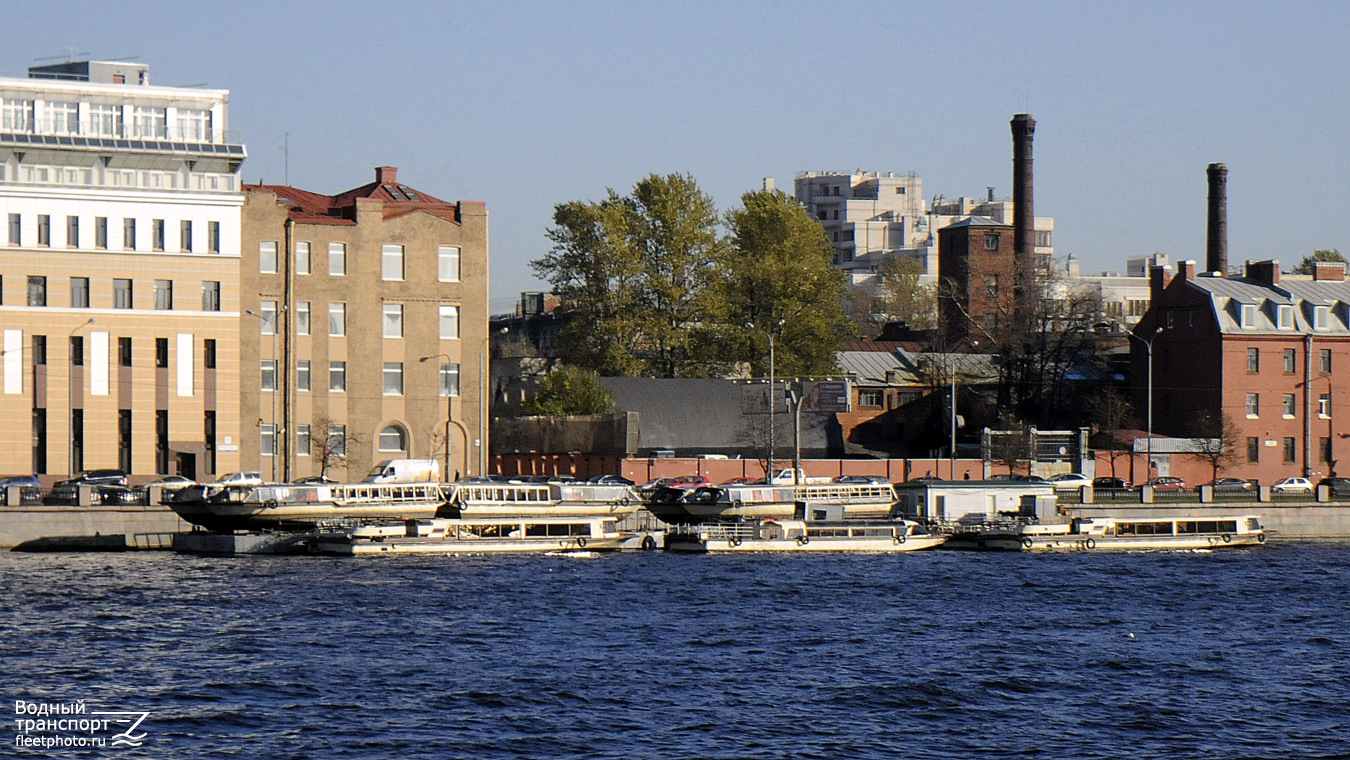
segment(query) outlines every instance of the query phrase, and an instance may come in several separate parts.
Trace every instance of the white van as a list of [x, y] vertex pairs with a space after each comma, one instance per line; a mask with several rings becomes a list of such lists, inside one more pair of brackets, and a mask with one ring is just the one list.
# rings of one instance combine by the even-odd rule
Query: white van
[[362, 481], [369, 483], [413, 483], [438, 481], [440, 477], [439, 463], [432, 459], [392, 459], [379, 462]]

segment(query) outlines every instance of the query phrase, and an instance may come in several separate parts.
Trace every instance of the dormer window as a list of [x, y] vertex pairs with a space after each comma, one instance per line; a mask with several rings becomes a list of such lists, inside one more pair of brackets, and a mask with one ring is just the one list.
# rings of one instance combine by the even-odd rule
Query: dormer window
[[1241, 304], [1240, 309], [1240, 327], [1243, 329], [1252, 329], [1256, 326], [1257, 310], [1257, 306], [1254, 304]]
[[1320, 331], [1328, 329], [1330, 314], [1330, 306], [1319, 305], [1314, 307], [1313, 312], [1313, 328]]
[[1293, 329], [1294, 325], [1293, 310], [1292, 305], [1286, 304], [1281, 304], [1276, 306], [1277, 320], [1277, 327], [1282, 330]]

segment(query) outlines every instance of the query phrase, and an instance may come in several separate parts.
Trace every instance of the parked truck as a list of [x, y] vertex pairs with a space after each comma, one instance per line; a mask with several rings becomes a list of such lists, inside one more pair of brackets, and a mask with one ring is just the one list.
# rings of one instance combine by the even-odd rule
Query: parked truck
[[808, 477], [801, 469], [785, 468], [777, 471], [770, 480], [771, 485], [812, 485], [830, 483], [829, 477]]
[[380, 461], [362, 481], [369, 483], [414, 483], [439, 481], [440, 475], [439, 463], [432, 459], [393, 459]]

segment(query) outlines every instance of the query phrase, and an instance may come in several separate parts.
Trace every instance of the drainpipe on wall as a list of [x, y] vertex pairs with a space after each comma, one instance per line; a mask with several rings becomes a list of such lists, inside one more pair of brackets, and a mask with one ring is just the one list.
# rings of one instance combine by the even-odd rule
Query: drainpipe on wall
[[1304, 335], [1305, 363], [1303, 375], [1304, 397], [1303, 434], [1304, 463], [1303, 476], [1311, 479], [1312, 471], [1311, 422], [1312, 400], [1312, 390], [1311, 383], [1313, 362], [1312, 358], [1313, 342], [1312, 333]]
[[283, 279], [283, 295], [281, 309], [282, 344], [281, 371], [282, 415], [281, 423], [278, 430], [274, 431], [275, 446], [279, 446], [274, 454], [282, 457], [282, 482], [291, 482], [292, 454], [290, 422], [293, 399], [292, 320], [290, 307], [293, 296], [294, 272], [293, 264], [294, 258], [293, 221], [289, 218], [285, 221]]

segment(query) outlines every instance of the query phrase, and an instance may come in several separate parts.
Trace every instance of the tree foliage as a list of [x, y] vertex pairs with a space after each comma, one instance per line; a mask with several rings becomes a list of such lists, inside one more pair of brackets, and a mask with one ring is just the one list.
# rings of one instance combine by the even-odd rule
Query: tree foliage
[[1229, 414], [1217, 414], [1212, 411], [1206, 411], [1201, 413], [1192, 421], [1190, 432], [1196, 436], [1195, 454], [1210, 465], [1212, 470], [1211, 481], [1217, 480], [1219, 471], [1225, 467], [1237, 463], [1241, 441], [1241, 430]]
[[540, 381], [534, 396], [526, 401], [523, 406], [527, 413], [536, 415], [561, 416], [610, 413], [614, 408], [614, 400], [611, 394], [601, 386], [595, 373], [581, 368], [567, 365], [558, 365]]
[[936, 292], [933, 287], [920, 284], [919, 279], [923, 272], [923, 265], [912, 257], [886, 256], [878, 266], [878, 294], [875, 305], [879, 306], [889, 321], [904, 321], [911, 329], [924, 330], [936, 327]]
[[1306, 275], [1313, 275], [1315, 262], [1336, 262], [1347, 263], [1346, 258], [1339, 253], [1338, 249], [1317, 249], [1309, 256], [1305, 256], [1296, 267], [1291, 270], [1291, 274]]

